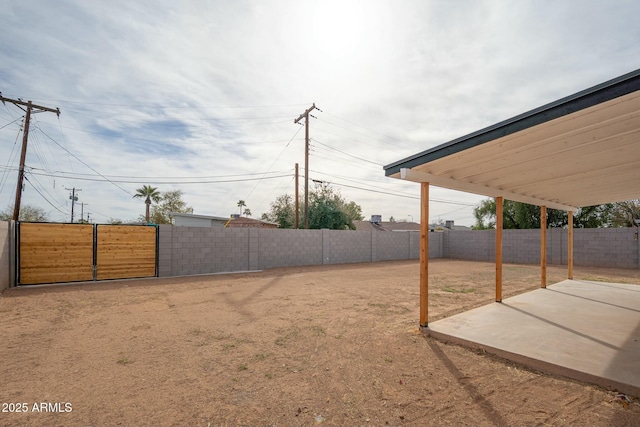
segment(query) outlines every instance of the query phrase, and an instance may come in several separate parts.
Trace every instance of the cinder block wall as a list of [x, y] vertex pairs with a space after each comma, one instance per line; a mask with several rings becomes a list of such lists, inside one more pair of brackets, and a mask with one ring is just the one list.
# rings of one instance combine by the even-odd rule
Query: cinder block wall
[[257, 253], [257, 264], [250, 269], [266, 269], [280, 267], [284, 267], [308, 265], [318, 265], [323, 263], [323, 234], [322, 230], [265, 229], [254, 229], [257, 233], [257, 240], [258, 244]]
[[168, 225], [161, 225], [159, 231], [159, 276], [169, 276], [203, 274], [217, 272], [245, 271], [250, 269], [249, 262], [250, 258], [249, 243], [249, 229], [241, 228], [195, 227], [175, 227]]
[[[640, 268], [640, 260], [639, 256], [640, 242], [635, 240], [635, 228], [611, 228], [607, 229], [574, 229], [574, 266], [587, 266], [636, 269]], [[495, 230], [476, 230], [472, 231], [459, 231], [444, 233], [444, 248], [442, 257], [446, 258], [482, 261], [493, 261], [495, 257]], [[503, 230], [503, 262], [511, 263], [536, 264], [540, 262], [540, 245], [541, 231], [534, 229], [529, 230]], [[567, 265], [568, 260], [568, 232], [563, 229], [547, 229], [547, 264]]]
[[[375, 233], [370, 231], [360, 232], [356, 231], [348, 232], [348, 236], [345, 236], [345, 231], [335, 230], [322, 230], [322, 249], [323, 247], [322, 260], [323, 264], [353, 263], [366, 262], [372, 262], [373, 246], [374, 242], [371, 240]], [[349, 237], [348, 241], [345, 237]]]
[[438, 233], [443, 235], [443, 257], [447, 258], [480, 261], [487, 261], [495, 259], [495, 230], [479, 230], [477, 231], [461, 231]]
[[0, 221], [0, 292], [10, 287], [11, 283], [12, 260], [11, 253], [12, 232], [11, 221]]
[[[283, 229], [176, 227], [160, 224], [159, 233], [159, 276], [164, 277], [170, 276], [267, 269], [271, 268], [344, 263], [372, 262], [386, 260], [418, 259], [420, 246], [419, 233], [414, 232], [344, 231], [330, 230], [295, 230]], [[430, 258], [442, 258], [442, 233], [430, 233]]]
[[[163, 277], [170, 276], [267, 269], [279, 267], [384, 261], [388, 260], [419, 259], [420, 237], [418, 232], [345, 231], [327, 230], [289, 230], [277, 229], [176, 227], [161, 224], [159, 240], [159, 275]], [[635, 229], [574, 229], [574, 265], [637, 269], [640, 265], [640, 243], [635, 238]], [[429, 257], [487, 261], [495, 260], [495, 230], [459, 231], [429, 234]], [[503, 230], [503, 262], [508, 263], [538, 264], [540, 260], [540, 230]], [[547, 233], [547, 264], [567, 264], [567, 230], [549, 229]]]
[[[639, 256], [640, 244], [635, 235], [636, 229], [632, 228], [617, 228], [613, 229], [577, 229], [574, 233], [574, 265], [587, 265], [614, 268], [623, 268], [636, 269], [640, 268], [640, 258]], [[566, 253], [566, 230], [563, 249]], [[563, 263], [566, 264], [566, 256]]]

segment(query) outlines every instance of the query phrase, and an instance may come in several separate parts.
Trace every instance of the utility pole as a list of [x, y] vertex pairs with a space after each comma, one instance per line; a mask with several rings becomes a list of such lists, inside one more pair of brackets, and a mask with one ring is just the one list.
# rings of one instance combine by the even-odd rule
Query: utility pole
[[12, 103], [22, 110], [26, 112], [22, 147], [19, 170], [14, 207], [13, 220], [18, 221], [20, 210], [22, 189], [24, 177], [24, 172], [27, 147], [30, 118], [33, 109], [35, 109], [34, 113], [47, 111], [56, 113], [59, 118], [60, 112], [59, 108], [54, 109], [34, 104], [31, 101], [25, 102], [19, 99], [12, 99], [3, 97], [0, 91], [0, 100], [6, 105], [5, 101]]
[[[89, 204], [87, 203], [80, 202], [82, 203], [80, 203], [81, 207], [81, 220], [85, 219], [84, 218], [84, 206]], [[87, 221], [88, 223], [88, 220]]]
[[317, 109], [314, 102], [310, 108], [309, 108], [296, 119], [293, 122], [297, 124], [301, 119], [305, 118], [305, 196], [304, 211], [305, 229], [308, 229], [309, 213], [308, 208], [309, 190], [308, 192], [309, 170], [309, 113], [315, 109]]
[[71, 223], [75, 222], [74, 221], [74, 205], [78, 198], [76, 195], [76, 192], [81, 191], [83, 190], [79, 189], [76, 189], [75, 187], [71, 189], [67, 188], [64, 189], [68, 190], [73, 192], [72, 193], [69, 197], [70, 200], [72, 200], [71, 215]]
[[295, 208], [295, 229], [299, 229], [299, 168], [298, 163], [295, 163], [295, 200], [294, 204]]

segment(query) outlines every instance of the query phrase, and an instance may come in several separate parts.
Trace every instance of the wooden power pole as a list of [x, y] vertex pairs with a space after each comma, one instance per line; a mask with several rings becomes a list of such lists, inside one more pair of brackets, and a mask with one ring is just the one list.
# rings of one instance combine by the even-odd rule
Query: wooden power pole
[[26, 112], [24, 129], [23, 132], [23, 139], [18, 178], [15, 200], [13, 218], [14, 221], [18, 221], [20, 210], [22, 189], [24, 177], [24, 172], [27, 148], [28, 136], [31, 112], [55, 112], [59, 117], [60, 113], [59, 108], [54, 109], [34, 104], [30, 100], [26, 102], [19, 99], [4, 98], [0, 92], [0, 99], [4, 105], [6, 101], [12, 103], [22, 110]]
[[304, 213], [305, 219], [304, 217], [305, 224], [304, 228], [308, 230], [309, 220], [309, 212], [308, 207], [309, 193], [308, 189], [309, 181], [309, 113], [315, 109], [317, 109], [314, 102], [310, 108], [309, 108], [296, 119], [295, 118], [294, 123], [297, 123], [304, 118], [305, 120], [305, 194]]

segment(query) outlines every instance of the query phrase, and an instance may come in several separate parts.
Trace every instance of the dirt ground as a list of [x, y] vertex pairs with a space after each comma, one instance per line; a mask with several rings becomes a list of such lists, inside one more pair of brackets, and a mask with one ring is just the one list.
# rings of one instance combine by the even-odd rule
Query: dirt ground
[[[635, 397], [628, 405], [616, 393], [560, 377], [551, 376], [484, 354], [424, 337], [418, 330], [419, 274], [417, 261], [265, 270], [264, 272], [11, 289], [0, 296], [0, 403], [0, 425], [110, 425], [279, 426], [342, 425], [572, 425], [623, 426], [640, 424], [640, 405]], [[494, 301], [494, 266], [490, 263], [437, 260], [430, 262], [430, 321]], [[540, 286], [538, 266], [504, 265], [504, 298]], [[575, 278], [640, 284], [639, 271], [575, 268]], [[548, 267], [549, 284], [565, 279], [567, 267]]]

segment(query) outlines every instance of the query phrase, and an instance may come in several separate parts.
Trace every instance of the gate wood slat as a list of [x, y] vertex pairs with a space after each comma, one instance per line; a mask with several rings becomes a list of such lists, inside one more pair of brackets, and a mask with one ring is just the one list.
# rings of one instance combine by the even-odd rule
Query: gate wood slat
[[93, 226], [80, 224], [20, 223], [19, 275], [20, 283], [26, 285], [31, 284], [82, 281], [93, 280]]
[[98, 225], [97, 230], [97, 269], [96, 280], [142, 277], [152, 277], [156, 275], [156, 227], [138, 226]]

